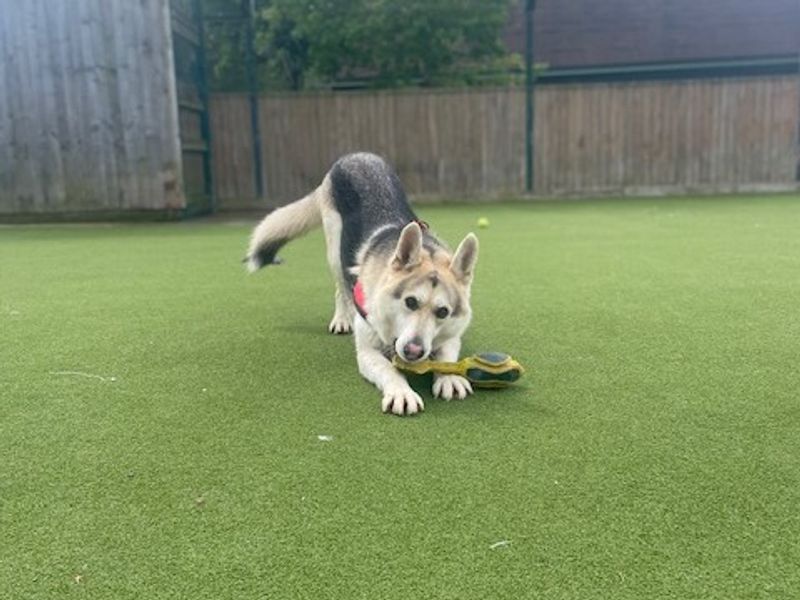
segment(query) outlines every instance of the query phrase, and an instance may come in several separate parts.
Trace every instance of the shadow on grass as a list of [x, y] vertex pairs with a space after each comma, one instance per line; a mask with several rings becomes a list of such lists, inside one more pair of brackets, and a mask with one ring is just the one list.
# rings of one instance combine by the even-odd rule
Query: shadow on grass
[[473, 419], [479, 418], [492, 420], [496, 416], [506, 418], [530, 418], [551, 419], [557, 417], [557, 412], [547, 408], [544, 402], [537, 398], [534, 386], [528, 382], [503, 389], [476, 389], [474, 394], [462, 400], [455, 399], [448, 401], [432, 397], [432, 374], [418, 375], [407, 375], [407, 380], [413, 389], [422, 396], [426, 408], [423, 414], [440, 416], [449, 415], [453, 417]]

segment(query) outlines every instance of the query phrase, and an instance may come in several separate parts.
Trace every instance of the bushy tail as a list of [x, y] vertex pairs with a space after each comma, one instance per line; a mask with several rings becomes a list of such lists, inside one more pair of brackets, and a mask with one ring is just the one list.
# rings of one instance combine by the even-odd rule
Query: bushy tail
[[264, 266], [280, 262], [276, 256], [281, 247], [290, 241], [303, 235], [321, 224], [321, 213], [319, 195], [320, 187], [303, 198], [292, 203], [279, 208], [267, 215], [256, 227], [251, 236], [248, 252], [245, 260], [249, 271], [253, 272]]

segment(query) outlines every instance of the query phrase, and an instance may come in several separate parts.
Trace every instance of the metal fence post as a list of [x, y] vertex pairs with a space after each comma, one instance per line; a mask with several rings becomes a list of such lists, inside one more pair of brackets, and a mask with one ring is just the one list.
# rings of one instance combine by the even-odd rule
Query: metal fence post
[[246, 65], [249, 93], [251, 131], [253, 146], [253, 157], [255, 192], [258, 199], [264, 198], [264, 187], [262, 159], [261, 135], [259, 117], [259, 92], [255, 61], [255, 0], [242, 0], [243, 6], [246, 16]]
[[210, 200], [210, 209], [212, 213], [216, 211], [216, 194], [214, 189], [213, 172], [213, 158], [211, 145], [210, 106], [207, 69], [207, 65], [203, 8], [201, 0], [194, 0], [193, 6], [194, 16], [198, 29], [198, 39], [196, 73], [196, 77], [199, 95], [203, 110], [200, 116], [201, 135], [206, 145], [206, 151], [203, 156], [204, 192]]
[[525, 166], [526, 180], [526, 193], [532, 193], [534, 185], [534, 122], [535, 118], [534, 93], [533, 52], [534, 33], [533, 24], [533, 15], [535, 7], [535, 0], [526, 0], [525, 13], [525, 37], [526, 41], [525, 52], [526, 94]]

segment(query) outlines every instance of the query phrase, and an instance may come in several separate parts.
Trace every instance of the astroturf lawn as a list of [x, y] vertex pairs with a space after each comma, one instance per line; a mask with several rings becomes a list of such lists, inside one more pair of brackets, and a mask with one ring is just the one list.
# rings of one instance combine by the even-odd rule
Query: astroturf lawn
[[0, 599], [447, 598], [791, 598], [800, 591], [800, 200], [784, 197], [635, 200], [422, 208], [420, 215], [453, 244], [486, 215], [473, 297], [474, 322], [465, 339], [465, 352], [493, 349], [511, 353], [528, 368], [521, 387], [498, 392], [483, 391], [464, 401], [433, 401], [425, 378], [413, 381], [425, 393], [426, 411], [415, 419], [381, 415], [378, 392], [357, 374], [352, 339], [325, 333], [334, 303], [320, 231], [286, 248], [286, 264], [248, 277], [239, 265], [250, 224], [201, 223], [113, 226], [37, 226], [0, 229]]

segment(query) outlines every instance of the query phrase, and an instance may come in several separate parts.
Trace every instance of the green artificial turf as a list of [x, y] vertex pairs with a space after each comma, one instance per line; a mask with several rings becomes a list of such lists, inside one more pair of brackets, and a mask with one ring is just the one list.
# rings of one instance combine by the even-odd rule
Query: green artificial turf
[[635, 200], [423, 208], [420, 215], [453, 244], [486, 215], [473, 298], [474, 322], [465, 339], [465, 352], [502, 349], [528, 367], [523, 386], [448, 403], [429, 399], [421, 417], [405, 419], [380, 414], [378, 392], [357, 375], [352, 340], [325, 333], [334, 303], [319, 231], [285, 249], [286, 264], [248, 277], [239, 264], [250, 226], [220, 223], [0, 228], [0, 599], [446, 598], [790, 598], [800, 591], [800, 202], [784, 197]]

